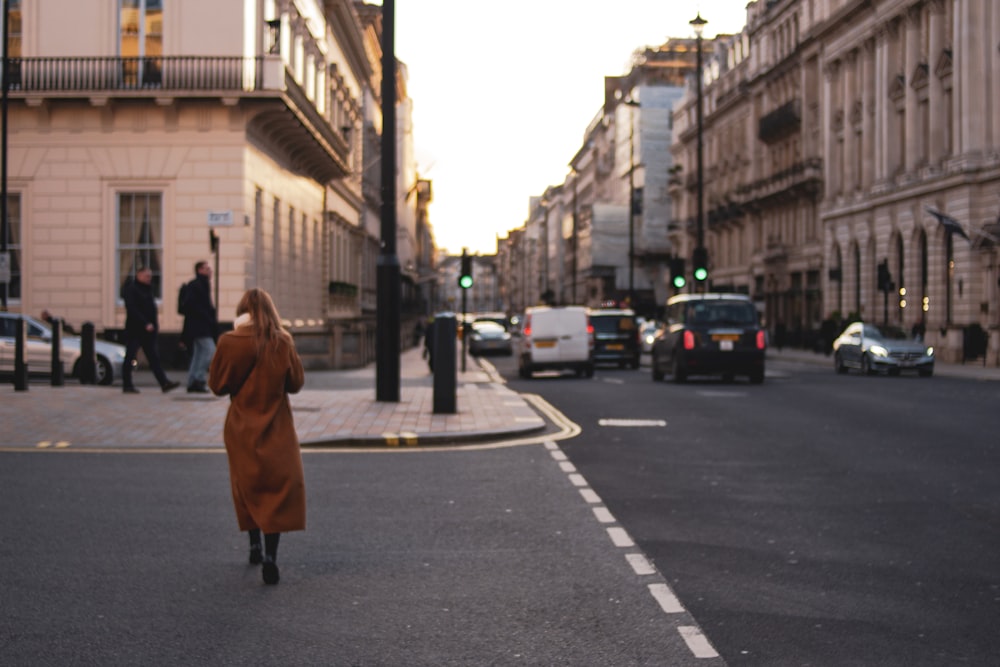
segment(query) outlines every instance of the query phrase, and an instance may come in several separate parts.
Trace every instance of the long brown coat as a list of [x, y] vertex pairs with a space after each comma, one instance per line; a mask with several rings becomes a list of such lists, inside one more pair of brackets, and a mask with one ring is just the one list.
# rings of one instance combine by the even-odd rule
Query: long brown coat
[[304, 384], [304, 371], [299, 357], [292, 343], [283, 339], [258, 358], [252, 325], [248, 324], [220, 337], [209, 372], [209, 386], [216, 395], [230, 395], [231, 401], [224, 427], [224, 440], [228, 456], [232, 494], [240, 531], [259, 527], [265, 534], [305, 529], [306, 508], [303, 467], [288, 394], [298, 392]]

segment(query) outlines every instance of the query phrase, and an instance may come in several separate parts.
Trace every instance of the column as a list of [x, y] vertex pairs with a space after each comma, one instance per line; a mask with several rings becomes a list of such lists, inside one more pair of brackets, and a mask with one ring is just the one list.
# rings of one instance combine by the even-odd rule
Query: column
[[851, 51], [845, 59], [842, 78], [843, 84], [842, 106], [844, 119], [843, 130], [842, 182], [844, 194], [851, 194], [859, 184], [860, 174], [855, 173], [856, 155], [855, 134], [853, 113], [855, 101], [860, 98], [856, 83], [857, 78], [856, 69], [858, 62], [857, 51]]
[[836, 63], [829, 63], [823, 69], [823, 94], [822, 133], [824, 164], [824, 181], [830, 186], [825, 189], [827, 199], [831, 198], [836, 192], [834, 176], [834, 133], [833, 80], [836, 69]]
[[960, 60], [955, 62], [954, 70], [959, 79], [957, 93], [961, 99], [960, 114], [957, 118], [961, 128], [961, 139], [960, 150], [961, 154], [981, 154], [985, 140], [986, 117], [983, 62], [983, 50], [984, 36], [983, 22], [985, 18], [984, 5], [985, 0], [958, 0], [956, 7], [959, 11], [957, 19], [958, 40], [955, 45], [956, 56], [960, 56]]
[[863, 189], [869, 190], [874, 182], [875, 166], [875, 116], [876, 112], [875, 87], [875, 68], [876, 52], [874, 39], [867, 39], [861, 52], [862, 62], [862, 94], [863, 108], [862, 131], [862, 168], [861, 181]]
[[920, 141], [919, 106], [917, 92], [912, 85], [912, 80], [919, 64], [920, 52], [920, 40], [921, 16], [918, 7], [912, 7], [906, 13], [903, 25], [905, 30], [905, 52], [903, 60], [904, 64], [905, 98], [905, 133], [903, 151], [905, 173], [915, 172], [920, 154], [918, 147]]
[[875, 116], [874, 120], [875, 130], [875, 172], [874, 176], [876, 182], [884, 181], [888, 175], [889, 138], [888, 133], [888, 123], [890, 108], [888, 99], [889, 65], [888, 51], [889, 37], [888, 26], [882, 24], [876, 32], [875, 69], [876, 73], [875, 82]]
[[939, 164], [945, 157], [945, 133], [951, 130], [945, 126], [947, 117], [942, 83], [935, 70], [937, 64], [942, 55], [945, 40], [944, 7], [942, 0], [933, 0], [930, 4], [929, 42], [928, 64], [929, 68], [929, 133], [928, 160], [931, 165]]

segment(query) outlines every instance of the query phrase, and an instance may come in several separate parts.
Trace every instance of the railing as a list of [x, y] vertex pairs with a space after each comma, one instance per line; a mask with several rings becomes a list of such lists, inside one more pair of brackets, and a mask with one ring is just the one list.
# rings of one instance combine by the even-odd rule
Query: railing
[[251, 91], [263, 88], [263, 57], [186, 56], [135, 57], [58, 57], [10, 58], [8, 68], [9, 90], [16, 92], [64, 92], [71, 91], [88, 92], [121, 91]]

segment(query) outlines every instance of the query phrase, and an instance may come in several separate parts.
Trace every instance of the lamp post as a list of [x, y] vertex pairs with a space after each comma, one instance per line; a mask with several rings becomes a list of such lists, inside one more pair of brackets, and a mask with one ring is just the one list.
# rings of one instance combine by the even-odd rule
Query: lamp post
[[[696, 207], [697, 215], [696, 223], [697, 239], [695, 254], [698, 258], [704, 256], [704, 227], [703, 190], [704, 186], [703, 173], [703, 113], [702, 70], [702, 36], [704, 27], [707, 22], [698, 12], [695, 19], [690, 21], [696, 35], [696, 108], [697, 128], [696, 151], [696, 177], [697, 203]], [[702, 282], [696, 279], [696, 283]]]
[[396, 172], [396, 61], [394, 51], [394, 0], [384, 0], [382, 6], [382, 59], [381, 106], [383, 126], [381, 145], [381, 250], [377, 259], [376, 290], [376, 400], [382, 402], [400, 402], [400, 363], [401, 273], [396, 244], [397, 203]]
[[636, 212], [636, 203], [634, 179], [634, 174], [636, 166], [634, 160], [634, 109], [641, 104], [629, 96], [621, 101], [629, 107], [629, 169], [628, 173], [629, 185], [629, 226], [628, 277], [628, 291], [629, 307], [635, 309], [634, 279], [634, 223]]

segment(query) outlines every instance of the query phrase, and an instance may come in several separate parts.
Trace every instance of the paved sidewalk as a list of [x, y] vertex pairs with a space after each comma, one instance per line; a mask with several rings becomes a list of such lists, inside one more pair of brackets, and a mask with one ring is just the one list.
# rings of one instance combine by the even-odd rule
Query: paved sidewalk
[[[433, 381], [419, 347], [404, 351], [400, 358], [400, 401], [395, 403], [375, 401], [375, 365], [348, 371], [306, 371], [306, 387], [291, 399], [297, 429], [302, 446], [408, 446], [454, 444], [515, 438], [544, 430], [546, 422], [522, 396], [508, 388], [470, 357], [463, 374], [459, 359], [455, 414], [433, 414]], [[27, 391], [15, 391], [9, 381], [0, 385], [0, 447], [11, 448], [223, 448], [222, 429], [229, 400], [208, 395], [186, 393], [182, 387], [164, 396], [147, 372], [136, 374], [141, 394], [123, 395], [119, 384], [111, 387], [83, 386], [70, 378], [62, 388], [32, 381]], [[184, 380], [181, 370], [168, 373], [173, 379]]]

